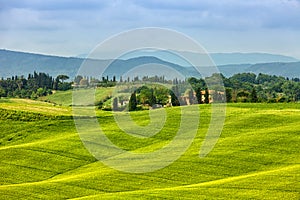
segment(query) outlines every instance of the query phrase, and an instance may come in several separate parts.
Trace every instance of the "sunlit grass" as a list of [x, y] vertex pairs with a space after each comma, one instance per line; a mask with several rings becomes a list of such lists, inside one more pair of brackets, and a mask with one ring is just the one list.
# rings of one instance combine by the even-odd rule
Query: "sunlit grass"
[[[70, 106], [72, 105], [72, 100], [73, 90], [69, 90], [67, 91], [58, 91], [51, 95], [43, 97], [40, 97], [40, 100], [47, 101], [57, 104], [57, 105]], [[91, 93], [91, 91], [95, 90], [95, 97], [91, 97], [95, 99], [95, 101], [99, 101], [102, 100], [108, 96], [111, 96], [112, 93], [114, 88], [113, 88], [107, 87], [109, 88], [102, 88], [92, 89], [94, 88], [88, 89], [76, 89], [76, 93], [84, 98], [87, 93]]]
[[[0, 99], [1, 115], [12, 111], [21, 112], [21, 116], [26, 116], [36, 120], [28, 121], [16, 118], [10, 119], [4, 117], [0, 118], [0, 199], [67, 198], [107, 199], [153, 199], [157, 198], [170, 199], [299, 199], [300, 183], [300, 154], [299, 150], [300, 134], [300, 104], [228, 104], [226, 118], [223, 131], [216, 145], [210, 154], [204, 158], [199, 158], [199, 151], [207, 130], [210, 120], [210, 105], [200, 105], [200, 122], [197, 135], [193, 143], [183, 156], [168, 167], [149, 173], [133, 174], [117, 171], [99, 162], [86, 150], [77, 133], [73, 119], [69, 117], [72, 113], [70, 107], [54, 105], [49, 103], [28, 100], [6, 99]], [[126, 134], [117, 125], [111, 112], [97, 111], [97, 118], [103, 129], [112, 142], [121, 148], [136, 152], [149, 152], [157, 150], [172, 140], [179, 126], [180, 112], [179, 108], [166, 108], [167, 118], [165, 127], [157, 134], [149, 138], [137, 138]], [[149, 122], [149, 111], [140, 111], [131, 113], [132, 117], [139, 125], [146, 126]], [[49, 117], [44, 119], [40, 115]], [[191, 113], [191, 117], [197, 113]]]

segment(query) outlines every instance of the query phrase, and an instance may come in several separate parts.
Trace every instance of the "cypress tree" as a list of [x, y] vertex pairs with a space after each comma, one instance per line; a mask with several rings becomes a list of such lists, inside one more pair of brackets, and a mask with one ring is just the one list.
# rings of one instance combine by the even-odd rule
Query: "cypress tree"
[[258, 100], [257, 93], [255, 88], [253, 88], [251, 94], [250, 93], [250, 98], [251, 102], [255, 103], [259, 101]]
[[209, 102], [209, 92], [207, 87], [205, 90], [204, 99], [205, 97], [204, 101], [207, 105]]
[[232, 100], [232, 89], [230, 88], [226, 88], [225, 92], [226, 94], [226, 102], [231, 102]]
[[116, 96], [113, 100], [113, 110], [116, 111], [118, 110], [118, 99]]
[[172, 106], [180, 106], [180, 103], [178, 97], [179, 97], [179, 93], [178, 86], [176, 85], [172, 87], [172, 90], [170, 90], [171, 102]]
[[150, 90], [151, 94], [149, 100], [149, 105], [152, 106], [156, 103], [156, 98], [154, 94], [154, 90], [152, 87]]
[[196, 96], [198, 104], [202, 104], [203, 102], [202, 101], [202, 97], [201, 88], [197, 88], [199, 89], [196, 89]]
[[129, 111], [133, 111], [137, 109], [137, 103], [136, 92], [134, 91], [131, 95], [129, 102]]

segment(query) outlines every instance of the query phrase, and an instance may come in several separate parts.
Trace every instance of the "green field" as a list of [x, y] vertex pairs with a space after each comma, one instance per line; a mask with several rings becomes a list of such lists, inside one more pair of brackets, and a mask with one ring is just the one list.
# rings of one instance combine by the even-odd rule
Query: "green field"
[[[72, 104], [72, 94], [73, 90], [69, 90], [67, 91], [57, 91], [53, 94], [48, 96], [40, 97], [39, 100], [45, 101], [59, 105], [66, 106], [71, 106]], [[109, 88], [105, 88], [97, 89], [95, 91], [95, 99], [100, 100], [101, 100], [107, 97], [107, 96], [111, 96], [113, 89], [114, 88], [107, 87]], [[83, 89], [77, 91], [78, 94], [83, 96], [88, 92], [95, 89], [87, 89], [89, 90]]]
[[[210, 105], [200, 105], [200, 123], [196, 138], [188, 150], [176, 161], [167, 167], [153, 172], [136, 174], [117, 171], [99, 162], [86, 150], [77, 133], [74, 123], [70, 106], [71, 99], [62, 99], [59, 95], [65, 96], [66, 93], [58, 94], [47, 97], [57, 104], [29, 100], [9, 99], [0, 99], [0, 153], [0, 199], [64, 199], [68, 198], [89, 199], [300, 199], [300, 152], [299, 148], [300, 140], [300, 104], [293, 103], [287, 104], [228, 104], [223, 132], [214, 149], [204, 158], [199, 158], [199, 151], [210, 122]], [[109, 112], [103, 111], [97, 111], [98, 119], [107, 135], [113, 143], [128, 151], [143, 152], [150, 152], [160, 148], [171, 140], [179, 126], [180, 114], [180, 108], [166, 108], [167, 116], [165, 127], [156, 135], [148, 139], [135, 138], [122, 132], [114, 121], [113, 115]], [[136, 123], [145, 126], [149, 122], [148, 111], [139, 111], [130, 113]], [[191, 117], [197, 113], [191, 113]]]

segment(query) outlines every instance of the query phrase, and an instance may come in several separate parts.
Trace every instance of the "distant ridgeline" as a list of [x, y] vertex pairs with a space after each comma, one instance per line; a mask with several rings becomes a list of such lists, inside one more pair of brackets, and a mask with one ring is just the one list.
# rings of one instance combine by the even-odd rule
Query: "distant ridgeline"
[[[160, 66], [164, 66], [165, 68], [174, 69], [168, 71], [176, 71], [187, 77], [199, 77], [199, 73], [193, 66], [187, 66], [183, 63], [178, 62], [174, 59], [162, 57], [160, 52], [153, 53], [152, 56], [142, 55], [140, 57], [121, 59], [117, 58], [111, 59], [87, 59], [72, 57], [53, 56], [31, 53], [12, 51], [0, 49], [0, 76], [5, 78], [17, 75], [19, 76], [30, 73], [34, 71], [42, 72], [56, 76], [64, 74], [74, 79], [78, 72], [82, 64], [88, 65], [92, 68], [92, 72], [88, 74], [79, 73], [79, 74], [88, 76], [96, 74], [100, 74], [101, 70], [106, 67], [105, 75], [118, 77], [132, 69], [141, 66], [150, 64], [153, 69], [153, 65]], [[249, 72], [257, 74], [261, 73], [292, 78], [296, 77], [300, 78], [300, 61], [294, 58], [285, 56], [259, 53], [211, 53], [211, 57], [218, 67], [219, 71], [226, 77], [230, 77], [237, 73], [242, 73]], [[212, 75], [208, 66], [204, 63], [199, 69], [204, 77]], [[179, 53], [193, 58], [201, 56], [197, 54], [189, 52], [179, 52]], [[155, 70], [155, 75], [161, 70]], [[167, 78], [172, 79], [172, 77]]]
[[[54, 91], [59, 90], [63, 91], [75, 88], [81, 89], [86, 88], [92, 88], [111, 87], [118, 85], [124, 86], [119, 94], [124, 94], [128, 93], [127, 97], [123, 95], [118, 95], [112, 100], [110, 96], [104, 100], [111, 103], [109, 109], [122, 110], [129, 105], [129, 110], [148, 109], [155, 107], [173, 106], [208, 103], [215, 102], [268, 102], [272, 103], [279, 102], [293, 102], [300, 101], [300, 78], [294, 78], [291, 79], [279, 76], [262, 74], [257, 75], [253, 73], [240, 73], [227, 78], [221, 74], [214, 74], [205, 78], [199, 78], [191, 77], [185, 80], [179, 79], [168, 80], [164, 76], [142, 77], [137, 76], [131, 79], [128, 76], [124, 81], [121, 76], [118, 81], [115, 76], [110, 77], [108, 76], [99, 79], [92, 77], [76, 76], [73, 81], [67, 82], [69, 78], [67, 75], [59, 75], [54, 78], [48, 74], [35, 72], [26, 76], [14, 76], [0, 80], [0, 97], [8, 97], [37, 99], [42, 96], [51, 95]], [[215, 86], [208, 88], [206, 82], [211, 82], [222, 79], [225, 87]], [[105, 102], [101, 101], [95, 104], [102, 109]], [[133, 88], [133, 90], [128, 90], [128, 88]], [[150, 84], [142, 84], [146, 82]]]

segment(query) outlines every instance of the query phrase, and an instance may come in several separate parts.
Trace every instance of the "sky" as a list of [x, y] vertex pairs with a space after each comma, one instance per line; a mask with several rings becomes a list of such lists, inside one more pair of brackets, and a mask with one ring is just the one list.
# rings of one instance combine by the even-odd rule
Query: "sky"
[[300, 0], [187, 0], [181, 1], [173, 0], [149, 0], [145, 1], [139, 0], [39, 0], [0, 0], [0, 49], [5, 49], [63, 56], [73, 56], [88, 53], [102, 41], [118, 33], [132, 29], [147, 27], [158, 27], [171, 29], [182, 33], [192, 38], [202, 45], [209, 52], [261, 52], [279, 54], [290, 56], [300, 59]]

